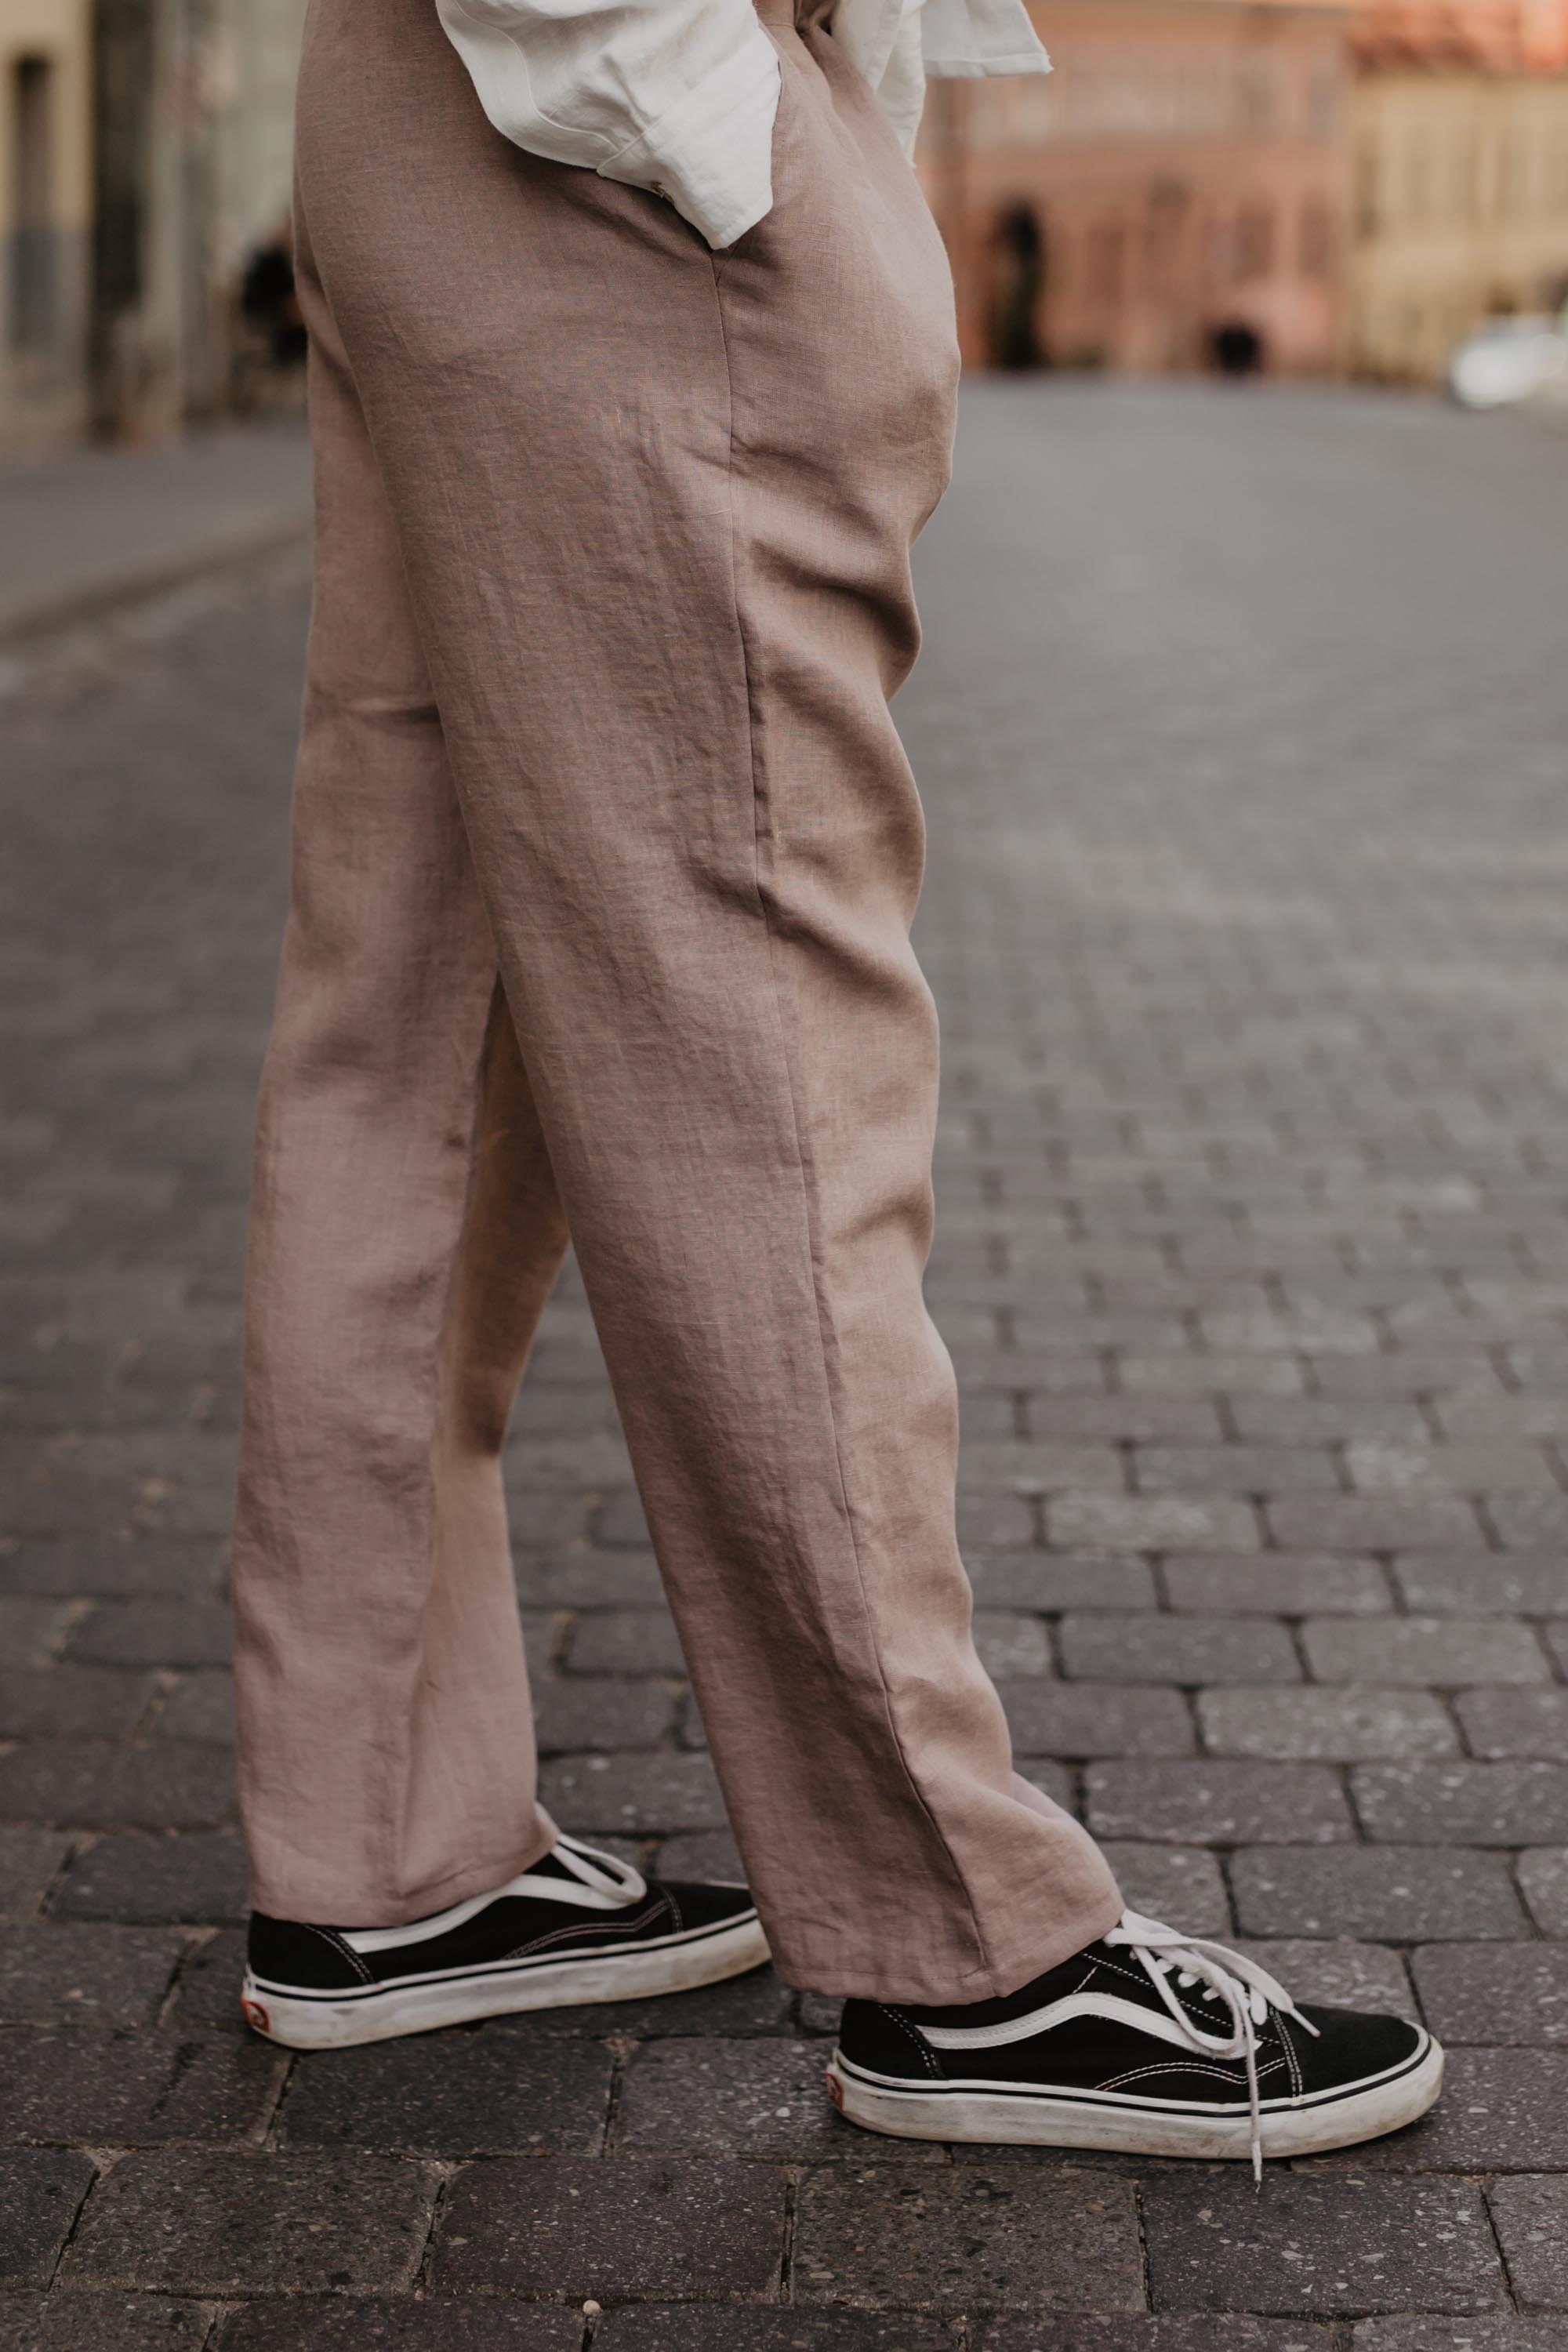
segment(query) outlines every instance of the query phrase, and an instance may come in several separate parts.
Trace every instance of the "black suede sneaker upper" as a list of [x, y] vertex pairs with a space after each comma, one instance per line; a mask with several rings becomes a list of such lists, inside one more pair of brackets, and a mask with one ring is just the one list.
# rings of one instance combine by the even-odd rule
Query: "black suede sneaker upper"
[[856, 2000], [846, 2002], [839, 2035], [839, 2057], [861, 2074], [912, 2090], [944, 2091], [980, 2084], [1021, 2095], [1085, 2096], [1252, 2112], [1255, 2157], [1258, 2116], [1271, 2105], [1331, 2098], [1418, 2063], [1430, 2044], [1423, 2030], [1395, 2017], [1295, 2005], [1270, 1976], [1236, 1953], [1127, 1914], [1119, 1928], [1005, 1998], [942, 2008]]
[[647, 1880], [614, 1858], [563, 1837], [552, 1852], [508, 1885], [421, 1921], [391, 1929], [354, 1930], [251, 1915], [247, 1955], [249, 1973], [258, 1985], [273, 1991], [319, 1994], [605, 1953], [721, 1931], [755, 1916], [745, 1887]]

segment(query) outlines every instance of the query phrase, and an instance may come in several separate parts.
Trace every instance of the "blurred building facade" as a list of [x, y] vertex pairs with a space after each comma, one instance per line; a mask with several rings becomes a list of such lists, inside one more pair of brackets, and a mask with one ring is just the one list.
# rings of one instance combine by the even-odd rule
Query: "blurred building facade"
[[0, 373], [0, 447], [25, 448], [72, 438], [89, 428], [107, 437], [155, 438], [247, 401], [246, 363], [262, 341], [247, 323], [241, 296], [248, 266], [285, 234], [290, 172], [292, 87], [306, 0], [0, 0], [0, 35], [9, 90], [3, 147], [7, 348]]
[[92, 189], [90, 0], [0, 0], [0, 68], [5, 83], [0, 121], [0, 438], [25, 447], [80, 434], [86, 424], [89, 398], [87, 362]]
[[1568, 0], [1468, 0], [1461, 6], [1436, 0], [1370, 0], [1356, 21], [1354, 45], [1357, 71], [1351, 119], [1354, 187], [1346, 355], [1354, 373], [1398, 381], [1439, 379], [1457, 343], [1489, 315], [1556, 311], [1568, 299]]
[[1090, 365], [1145, 372], [1262, 365], [1288, 373], [1328, 369], [1339, 350], [1348, 195], [1344, 124], [1349, 95], [1349, 13], [1335, 0], [1032, 0], [1032, 16], [1057, 69], [1047, 78], [945, 83], [933, 88], [921, 144], [921, 171], [954, 260], [965, 359], [984, 366]]

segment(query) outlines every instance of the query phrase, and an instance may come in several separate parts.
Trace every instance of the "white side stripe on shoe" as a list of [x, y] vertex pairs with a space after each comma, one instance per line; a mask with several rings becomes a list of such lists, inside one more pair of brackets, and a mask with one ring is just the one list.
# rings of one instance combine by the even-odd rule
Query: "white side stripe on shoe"
[[1076, 2019], [1093, 2017], [1123, 2023], [1150, 2037], [1186, 2049], [1201, 2048], [1230, 2052], [1231, 2034], [1205, 2035], [1194, 2023], [1184, 2028], [1167, 2014], [1111, 1993], [1081, 1992], [1068, 1995], [1016, 2020], [977, 2028], [948, 2028], [921, 2023], [918, 2030], [933, 2047], [953, 2051], [980, 2050], [1005, 2046], [1026, 2040]]
[[574, 1874], [570, 1878], [524, 1873], [497, 1887], [416, 1922], [399, 1927], [343, 1931], [342, 1940], [355, 1953], [369, 1953], [431, 1940], [453, 1930], [502, 1897], [539, 1898], [588, 1911], [616, 1911], [640, 1902], [647, 1895], [647, 1883], [633, 1866], [562, 1835], [551, 1853]]

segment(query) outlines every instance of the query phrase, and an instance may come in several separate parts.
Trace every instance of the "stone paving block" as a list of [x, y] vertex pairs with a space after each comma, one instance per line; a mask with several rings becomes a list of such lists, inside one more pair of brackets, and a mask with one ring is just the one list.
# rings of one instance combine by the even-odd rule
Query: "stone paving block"
[[667, 1610], [621, 1610], [586, 1613], [576, 1622], [570, 1637], [566, 1656], [571, 1672], [586, 1675], [685, 1675], [686, 1667], [675, 1627]]
[[1105, 1611], [1152, 1609], [1158, 1601], [1152, 1570], [1145, 1560], [1134, 1555], [1024, 1551], [969, 1559], [966, 1564], [978, 1609], [1017, 1609], [1047, 1613], [1082, 1609]]
[[1248, 1501], [1228, 1496], [1131, 1496], [1090, 1492], [1052, 1496], [1047, 1506], [1046, 1523], [1051, 1545], [1070, 1549], [1094, 1548], [1133, 1552], [1250, 1552], [1259, 1548], [1261, 1538], [1256, 1513]]
[[11, 1668], [47, 1667], [68, 1627], [68, 1612], [63, 1601], [49, 1599], [0, 1597], [0, 1655]]
[[1501, 1378], [1489, 1354], [1479, 1348], [1425, 1350], [1407, 1348], [1360, 1358], [1304, 1351], [1314, 1391], [1326, 1396], [1372, 1400], [1383, 1405], [1393, 1400], [1446, 1393], [1457, 1397], [1501, 1392]]
[[1266, 1514], [1273, 1539], [1284, 1551], [1400, 1552], [1456, 1549], [1471, 1554], [1483, 1547], [1484, 1532], [1470, 1503], [1457, 1496], [1410, 1495], [1342, 1496], [1271, 1497]]
[[1401, 1397], [1381, 1404], [1356, 1398], [1258, 1395], [1249, 1392], [1245, 1380], [1231, 1383], [1237, 1391], [1228, 1400], [1229, 1419], [1243, 1443], [1288, 1446], [1335, 1446], [1371, 1438], [1389, 1443], [1411, 1442], [1429, 1445], [1431, 1433], [1423, 1412]]
[[1016, 1759], [1016, 1768], [1020, 1777], [1045, 1794], [1055, 1803], [1080, 1818], [1081, 1812], [1074, 1774], [1067, 1765], [1051, 1759]]
[[1032, 1495], [1076, 1490], [1121, 1492], [1125, 1475], [1122, 1456], [1112, 1446], [1026, 1439], [995, 1442], [965, 1440], [960, 1452], [959, 1480], [961, 1487]]
[[1372, 1355], [1378, 1349], [1377, 1329], [1366, 1318], [1303, 1302], [1293, 1312], [1247, 1311], [1215, 1313], [1203, 1318], [1201, 1328], [1206, 1345], [1216, 1351], [1268, 1352]]
[[1133, 2186], [1108, 2175], [1020, 2166], [927, 2170], [873, 2164], [822, 2167], [809, 2174], [800, 2188], [793, 2272], [795, 2302], [873, 2307], [1011, 2308], [1131, 2312], [1145, 2306]]
[[1562, 1547], [1568, 1542], [1568, 1495], [1558, 1493], [1489, 1494], [1486, 1499], [1486, 1518], [1505, 1549], [1531, 1553]]
[[0, 1823], [0, 1919], [21, 1919], [34, 1916], [38, 1903], [69, 1851], [70, 1838], [66, 1832], [30, 1825]]
[[1352, 2329], [1349, 2352], [1563, 2352], [1567, 2337], [1559, 2320], [1496, 2315], [1460, 2321], [1401, 2316], [1365, 2320]]
[[1457, 1754], [1458, 1739], [1440, 1702], [1428, 1692], [1396, 1687], [1225, 1687], [1199, 1693], [1195, 1706], [1205, 1746], [1215, 1754], [1284, 1760], [1346, 1761], [1384, 1757], [1440, 1757]]
[[1523, 1915], [1504, 1863], [1497, 1856], [1462, 1850], [1391, 1845], [1373, 1848], [1272, 1847], [1244, 1850], [1231, 1861], [1230, 1878], [1241, 1932], [1257, 1937], [1363, 1936], [1401, 1942], [1516, 1937], [1524, 1929]]
[[1548, 1646], [1560, 1673], [1568, 1677], [1568, 1621], [1558, 1620], [1547, 1624], [1543, 1630]]
[[915, 2314], [808, 2311], [797, 2305], [785, 2310], [729, 2308], [704, 2311], [692, 2305], [624, 2305], [605, 2314], [595, 2331], [593, 2352], [955, 2352], [960, 2341], [957, 2320]]
[[1270, 2169], [1261, 2197], [1240, 2166], [1225, 2174], [1195, 2166], [1151, 2175], [1142, 2192], [1151, 2295], [1156, 2308], [1300, 2314], [1314, 2318], [1416, 2308], [1436, 2313], [1484, 2313], [1507, 2307], [1503, 2278], [1479, 2189], [1442, 2180]]
[[1163, 1581], [1170, 1606], [1178, 1612], [1217, 1614], [1256, 1612], [1268, 1615], [1300, 1616], [1311, 1613], [1385, 1614], [1393, 1605], [1388, 1585], [1377, 1562], [1344, 1556], [1261, 1553], [1208, 1559], [1201, 1556], [1171, 1559], [1164, 1566]]
[[535, 1683], [532, 1695], [536, 1741], [541, 1755], [655, 1748], [673, 1731], [680, 1702], [672, 1685], [658, 1680], [568, 1675]]
[[507, 1446], [503, 1464], [507, 1491], [523, 1497], [531, 1490], [563, 1490], [575, 1501], [584, 1490], [613, 1488], [631, 1483], [632, 1472], [626, 1444], [617, 1430], [606, 1429], [570, 1435], [516, 1433]]
[[1088, 1613], [1065, 1617], [1058, 1633], [1063, 1673], [1070, 1678], [1116, 1682], [1169, 1682], [1184, 1685], [1220, 1683], [1289, 1683], [1300, 1679], [1300, 1670], [1289, 1630], [1273, 1618], [1194, 1616], [1098, 1617]]
[[1544, 1762], [1502, 1763], [1458, 1763], [1426, 1765], [1363, 1764], [1351, 1773], [1352, 1793], [1364, 1832], [1371, 1840], [1411, 1843], [1519, 1846], [1568, 1837], [1568, 1767]]
[[1096, 1837], [1165, 1840], [1188, 1844], [1322, 1843], [1352, 1839], [1356, 1830], [1340, 1780], [1330, 1769], [1316, 1764], [1166, 1760], [1095, 1762], [1085, 1773], [1086, 1822]]
[[[659, 2040], [680, 2037], [743, 2037], [793, 2033], [794, 1994], [781, 1983], [769, 1966], [710, 1986], [646, 2000], [567, 2006], [490, 2021], [484, 2030], [489, 2034], [514, 2036], [526, 2046], [537, 2040]], [[526, 2054], [517, 2062], [526, 2066]]]
[[1555, 1937], [1568, 1937], [1568, 1847], [1559, 1846], [1528, 1851], [1521, 1854], [1516, 1864], [1516, 1877], [1531, 1915], [1542, 1934]]
[[1131, 1391], [1110, 1394], [1029, 1394], [1025, 1406], [1030, 1433], [1035, 1437], [1062, 1439], [1079, 1438], [1148, 1444], [1215, 1443], [1225, 1435], [1216, 1405], [1209, 1395]]
[[610, 2053], [595, 2042], [511, 2035], [481, 2027], [446, 2032], [360, 2049], [304, 2053], [293, 2069], [279, 2126], [280, 2143], [290, 2148], [319, 2145], [453, 2158], [500, 2152], [534, 2156], [594, 2154], [602, 2144], [613, 2068]]
[[1247, 1357], [1212, 1353], [1148, 1354], [1123, 1352], [1118, 1357], [1118, 1371], [1122, 1390], [1135, 1395], [1222, 1395], [1233, 1391], [1285, 1398], [1300, 1397], [1304, 1387], [1299, 1366], [1288, 1357], [1258, 1355]]
[[1137, 1445], [1133, 1452], [1133, 1484], [1138, 1493], [1193, 1495], [1226, 1494], [1264, 1496], [1301, 1493], [1340, 1493], [1342, 1489], [1334, 1458], [1327, 1447], [1247, 1445], [1231, 1444], [1215, 1445]]
[[1543, 1447], [1523, 1444], [1450, 1442], [1438, 1445], [1363, 1438], [1346, 1445], [1343, 1458], [1353, 1486], [1362, 1492], [1407, 1492], [1433, 1486], [1460, 1494], [1559, 1491]]
[[1018, 1755], [1071, 1758], [1116, 1755], [1177, 1756], [1191, 1754], [1196, 1745], [1187, 1704], [1179, 1693], [1152, 1686], [1091, 1683], [1004, 1684], [998, 1684]]
[[68, 2289], [57, 2292], [41, 2305], [41, 2317], [36, 2339], [28, 2339], [25, 2352], [204, 2352], [215, 2319], [211, 2306], [146, 2294], [77, 2294]]
[[591, 1837], [595, 1832], [654, 1834], [723, 1826], [726, 1815], [711, 1766], [705, 1755], [625, 1754], [614, 1757], [567, 1757], [545, 1764], [540, 1777], [540, 1800], [555, 1819], [573, 1834]]
[[[637, 2156], [759, 2157], [791, 2161], [834, 2158], [865, 2163], [866, 2135], [840, 2118], [825, 2091], [825, 2053], [820, 2040], [686, 2040], [652, 2043], [635, 2053], [628, 2063], [620, 2102], [616, 2139], [616, 2152]], [[895, 2161], [941, 2162], [942, 2151], [931, 2143], [909, 2140], [878, 2152]]]
[[138, 1599], [100, 1601], [71, 1634], [65, 1652], [69, 1660], [113, 1664], [174, 1667], [226, 1666], [233, 1641], [228, 1607], [218, 1601]]
[[7, 2289], [47, 2285], [76, 2215], [97, 2175], [92, 2159], [77, 2152], [47, 2149], [0, 2149], [0, 2284]]
[[1551, 1672], [1537, 1638], [1528, 1626], [1500, 1619], [1442, 1617], [1395, 1618], [1362, 1621], [1328, 1618], [1311, 1620], [1303, 1627], [1302, 1638], [1310, 1671], [1320, 1681], [1449, 1685], [1476, 1684], [1529, 1684], [1548, 1681]]
[[987, 1674], [996, 1679], [1037, 1678], [1049, 1677], [1054, 1670], [1048, 1630], [1039, 1617], [977, 1609], [972, 1623], [976, 1651]]
[[1403, 1555], [1393, 1561], [1393, 1575], [1406, 1607], [1414, 1613], [1483, 1616], [1489, 1613], [1545, 1616], [1568, 1612], [1568, 1559], [1557, 1555], [1435, 1553]]
[[526, 2305], [515, 2299], [339, 2297], [258, 2299], [240, 2307], [218, 2329], [207, 2352], [579, 2352], [584, 2325], [579, 2313]]
[[182, 1968], [172, 2014], [174, 2023], [248, 2034], [240, 2010], [240, 1989], [245, 1962], [246, 1936], [243, 1928], [224, 1929], [202, 1943]]
[[663, 1606], [663, 1586], [652, 1551], [599, 1550], [583, 1547], [541, 1553], [517, 1552], [516, 1579], [521, 1603], [528, 1608], [589, 1610], [604, 1608], [649, 1610]]
[[1109, 2317], [1056, 2317], [1007, 2314], [971, 2325], [970, 2342], [973, 2352], [1334, 2352], [1329, 2330], [1304, 2321], [1204, 2313], [1200, 2315], [1158, 2314]]
[[216, 2139], [239, 2137], [258, 2124], [269, 2107], [282, 2063], [280, 2054], [258, 2041], [241, 2042], [230, 2037], [199, 2039], [157, 2031], [89, 2032], [64, 2028], [19, 2028], [5, 2036], [0, 2078], [0, 2134], [8, 2139], [84, 2142], [94, 2147], [118, 2147], [171, 2139]]
[[637, 2296], [755, 2300], [775, 2296], [784, 2239], [785, 2179], [770, 2165], [644, 2159], [499, 2158], [470, 2167], [453, 2180], [443, 2212], [430, 2277], [437, 2291], [509, 2290], [539, 2301], [602, 2303]]
[[1412, 1970], [1427, 2025], [1445, 2044], [1468, 2043], [1534, 2047], [1568, 2045], [1568, 1948], [1535, 1942], [1509, 1948], [1481, 1945], [1436, 1946], [1413, 1955]]
[[1325, 1940], [1306, 1938], [1267, 1941], [1238, 1939], [1234, 1947], [1268, 1969], [1299, 2002], [1397, 2014], [1418, 2021], [1418, 2006], [1402, 1958], [1384, 1947], [1343, 1939]]
[[663, 1840], [658, 1849], [658, 1874], [671, 1880], [697, 1881], [712, 1880], [721, 1884], [746, 1884], [746, 1874], [731, 1832], [726, 1828], [677, 1833]]
[[1536, 1757], [1568, 1762], [1568, 1692], [1559, 1688], [1525, 1689], [1506, 1687], [1472, 1689], [1458, 1693], [1453, 1704], [1469, 1749], [1479, 1758]]
[[269, 2292], [388, 2292], [411, 2284], [424, 2250], [436, 2198], [437, 2177], [429, 2168], [384, 2157], [165, 2148], [127, 2156], [102, 2183], [72, 2241], [60, 2274], [70, 2286], [139, 2287], [217, 2297]]
[[1417, 2124], [1362, 2147], [1312, 2159], [1316, 2168], [1390, 2172], [1477, 2173], [1568, 2171], [1568, 2053], [1460, 2047], [1447, 2049], [1443, 2095], [1436, 2107]]
[[178, 1931], [154, 1927], [46, 1923], [0, 1927], [0, 2022], [134, 2024], [153, 2021], [172, 1979], [184, 1942]]
[[206, 1601], [216, 1597], [224, 1581], [223, 1552], [217, 1542], [108, 1536], [65, 1541], [28, 1539], [0, 1559], [0, 1593], [49, 1595], [69, 1600], [81, 1596], [113, 1598], [187, 1596]]
[[1104, 1847], [1128, 1906], [1145, 1916], [1171, 1921], [1192, 1934], [1227, 1936], [1232, 1928], [1231, 1908], [1218, 1863], [1207, 1850], [1143, 1843], [1108, 1841]]
[[235, 1697], [232, 1674], [221, 1668], [199, 1669], [185, 1675], [167, 1697], [158, 1716], [154, 1728], [159, 1738], [231, 1745], [235, 1738]]
[[66, 1665], [0, 1669], [0, 1738], [114, 1738], [128, 1733], [146, 1710], [155, 1686], [152, 1674]]
[[1521, 2177], [1495, 2181], [1488, 2187], [1488, 2200], [1513, 2292], [1527, 2311], [1568, 2311], [1568, 2179], [1549, 2175], [1538, 2178]]
[[231, 1816], [235, 1806], [233, 1755], [226, 1749], [183, 1742], [141, 1748], [103, 1740], [37, 1740], [22, 1743], [0, 1758], [0, 1811], [16, 1818], [88, 1826], [209, 1827]]
[[1037, 1540], [1036, 1507], [1030, 1498], [1023, 1495], [992, 1492], [961, 1485], [957, 1493], [956, 1530], [963, 1553], [1009, 1550], [1028, 1547]]

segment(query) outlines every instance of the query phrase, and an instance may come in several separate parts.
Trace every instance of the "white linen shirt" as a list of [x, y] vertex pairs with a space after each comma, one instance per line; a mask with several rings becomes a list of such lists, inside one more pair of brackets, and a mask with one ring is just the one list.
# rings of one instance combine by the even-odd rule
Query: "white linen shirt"
[[[780, 85], [778, 58], [750, 0], [436, 0], [441, 21], [470, 73], [486, 114], [498, 131], [527, 151], [667, 196], [715, 250], [726, 247], [767, 214], [772, 205], [771, 147]], [[908, 152], [912, 153], [928, 79], [1045, 72], [1050, 68], [1022, 0], [838, 0], [830, 20], [833, 35], [883, 102]]]

